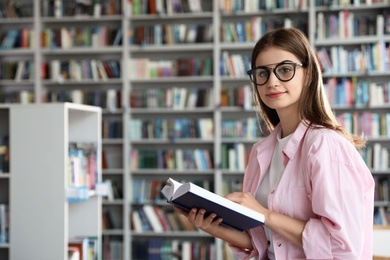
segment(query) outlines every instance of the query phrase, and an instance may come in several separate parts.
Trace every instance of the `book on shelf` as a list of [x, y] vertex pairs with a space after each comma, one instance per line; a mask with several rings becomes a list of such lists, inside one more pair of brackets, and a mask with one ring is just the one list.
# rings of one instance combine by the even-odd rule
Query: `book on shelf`
[[0, 244], [8, 243], [10, 242], [9, 237], [10, 232], [9, 227], [10, 227], [9, 218], [9, 211], [10, 213], [9, 205], [7, 204], [2, 204], [4, 203], [0, 204]]
[[142, 209], [145, 214], [148, 221], [151, 226], [152, 230], [155, 232], [163, 232], [164, 230], [162, 222], [159, 219], [157, 214], [156, 214], [154, 209], [152, 205], [148, 204], [144, 204], [142, 208]]
[[0, 135], [0, 174], [3, 173], [8, 173], [9, 171], [10, 162], [9, 157], [10, 152], [9, 145], [9, 136], [7, 135]]
[[108, 238], [103, 240], [103, 248], [102, 259], [123, 259], [123, 242], [119, 240], [115, 239]]
[[182, 184], [171, 178], [169, 178], [165, 186], [162, 188], [161, 192], [167, 200], [167, 202], [183, 209], [189, 211], [193, 208], [202, 209], [206, 209], [206, 215], [212, 213], [218, 214], [216, 218], [224, 218], [221, 224], [241, 231], [244, 231], [264, 224], [265, 217], [260, 213], [220, 196], [190, 182]]
[[78, 247], [68, 247], [68, 260], [79, 260], [81, 259], [80, 250]]
[[98, 242], [97, 244], [98, 239], [94, 237], [73, 237], [69, 239], [68, 244], [68, 253], [69, 259], [76, 260], [81, 260], [94, 259], [97, 257], [98, 247]]

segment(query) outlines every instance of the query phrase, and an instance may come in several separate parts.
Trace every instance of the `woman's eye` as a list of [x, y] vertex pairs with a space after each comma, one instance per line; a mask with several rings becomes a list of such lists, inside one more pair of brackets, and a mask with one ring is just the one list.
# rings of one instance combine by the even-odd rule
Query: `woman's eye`
[[288, 73], [292, 71], [292, 67], [290, 66], [282, 66], [284, 67], [280, 67], [278, 70], [278, 73], [284, 74]]
[[268, 75], [268, 71], [259, 71], [258, 73], [258, 77], [267, 77]]

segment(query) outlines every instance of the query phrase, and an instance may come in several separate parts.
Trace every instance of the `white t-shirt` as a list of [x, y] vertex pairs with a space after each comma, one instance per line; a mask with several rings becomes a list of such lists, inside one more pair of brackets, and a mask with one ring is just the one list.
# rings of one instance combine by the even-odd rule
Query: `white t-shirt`
[[[268, 203], [267, 199], [269, 194], [274, 187], [279, 181], [284, 171], [283, 156], [282, 151], [289, 139], [290, 139], [291, 135], [290, 135], [281, 139], [279, 134], [277, 137], [277, 143], [273, 155], [270, 166], [267, 172], [256, 193], [256, 198], [260, 203], [262, 205], [266, 208], [268, 208]], [[274, 250], [272, 240], [272, 232], [268, 227], [264, 226], [266, 236], [269, 242], [268, 251], [268, 259], [275, 259]]]

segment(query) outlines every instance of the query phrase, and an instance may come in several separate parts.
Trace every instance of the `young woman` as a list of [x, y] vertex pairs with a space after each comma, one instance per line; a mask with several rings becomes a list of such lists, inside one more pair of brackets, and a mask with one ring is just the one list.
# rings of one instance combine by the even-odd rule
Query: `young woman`
[[261, 213], [265, 215], [265, 225], [243, 232], [239, 232], [221, 225], [221, 219], [216, 218], [215, 214], [204, 217], [205, 211], [201, 209], [192, 209], [189, 213], [176, 208], [179, 212], [188, 216], [189, 221], [209, 234], [227, 241], [240, 260], [254, 258], [262, 259], [372, 259], [372, 243], [374, 184], [372, 176], [357, 150], [364, 147], [365, 143], [362, 138], [352, 136], [345, 132], [336, 120], [325, 97], [319, 63], [305, 35], [297, 29], [278, 29], [263, 36], [256, 44], [253, 50], [251, 63], [252, 69], [247, 71], [254, 86], [254, 95], [262, 118], [265, 122], [270, 133], [265, 139], [255, 144], [251, 151], [243, 182], [243, 191], [229, 194], [225, 197], [231, 200]]

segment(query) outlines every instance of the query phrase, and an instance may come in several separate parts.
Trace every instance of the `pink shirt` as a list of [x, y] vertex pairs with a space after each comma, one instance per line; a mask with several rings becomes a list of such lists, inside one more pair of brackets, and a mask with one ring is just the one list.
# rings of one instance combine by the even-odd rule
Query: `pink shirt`
[[[375, 184], [372, 176], [357, 150], [341, 135], [335, 131], [327, 129], [311, 129], [301, 122], [283, 150], [285, 170], [280, 180], [271, 191], [268, 197], [268, 205], [269, 209], [307, 222], [302, 235], [303, 247], [295, 245], [274, 232], [273, 241], [276, 259], [360, 259], [364, 260], [372, 258], [373, 209]], [[262, 141], [255, 144], [251, 151], [243, 182], [243, 192], [251, 192], [254, 196], [270, 164], [272, 155], [277, 141], [276, 137], [281, 130], [279, 124], [272, 133]], [[248, 231], [251, 237], [254, 249], [250, 252], [232, 246], [232, 249], [240, 259], [249, 259], [258, 255], [258, 259], [267, 259], [267, 240], [262, 226]]]

